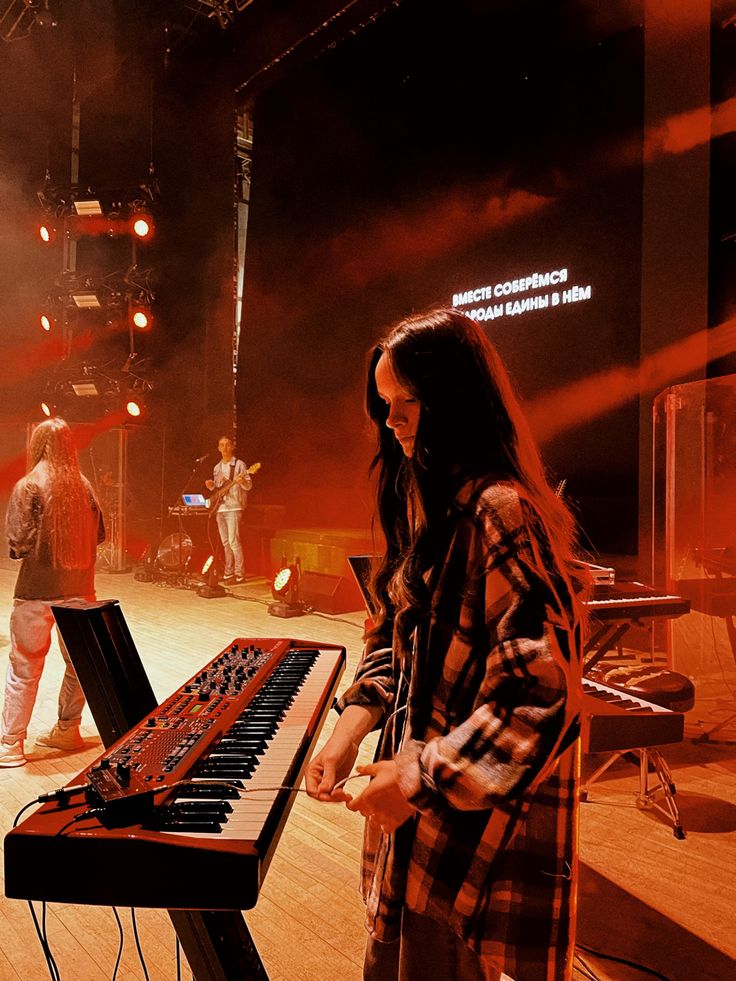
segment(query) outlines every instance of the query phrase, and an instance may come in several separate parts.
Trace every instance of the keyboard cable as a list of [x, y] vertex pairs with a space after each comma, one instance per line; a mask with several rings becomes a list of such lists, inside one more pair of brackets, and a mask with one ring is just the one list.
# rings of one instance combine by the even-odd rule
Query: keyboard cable
[[145, 981], [150, 981], [138, 934], [136, 917], [134, 908], [131, 908], [131, 918], [135, 942], [139, 958], [144, 974]]
[[124, 944], [124, 933], [121, 919], [116, 907], [112, 906], [111, 908], [117, 924], [119, 933], [119, 944], [117, 956], [112, 976], [110, 981], [116, 981], [118, 970], [123, 952]]

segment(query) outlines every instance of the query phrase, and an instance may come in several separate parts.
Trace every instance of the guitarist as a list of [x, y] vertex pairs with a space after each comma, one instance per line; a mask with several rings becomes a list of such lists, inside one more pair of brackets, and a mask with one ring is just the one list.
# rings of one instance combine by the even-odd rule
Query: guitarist
[[234, 456], [234, 442], [229, 436], [222, 436], [217, 444], [222, 459], [214, 466], [213, 479], [205, 481], [207, 489], [214, 491], [227, 484], [232, 485], [215, 506], [218, 529], [223, 547], [225, 559], [224, 584], [239, 584], [244, 582], [244, 559], [240, 533], [240, 521], [247, 498], [247, 492], [252, 486], [252, 479], [244, 462]]

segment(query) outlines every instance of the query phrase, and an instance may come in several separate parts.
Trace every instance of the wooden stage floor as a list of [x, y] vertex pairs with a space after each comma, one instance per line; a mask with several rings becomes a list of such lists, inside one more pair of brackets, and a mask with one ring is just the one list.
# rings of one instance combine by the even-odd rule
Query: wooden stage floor
[[[736, 745], [702, 745], [687, 741], [664, 751], [674, 773], [687, 841], [676, 841], [665, 819], [636, 807], [637, 772], [625, 763], [618, 764], [594, 787], [581, 815], [581, 884], [578, 933], [581, 944], [646, 965], [673, 981], [720, 981], [736, 977], [736, 898], [733, 879], [736, 866]], [[364, 943], [362, 906], [357, 892], [361, 818], [338, 806], [318, 804], [300, 793], [281, 839], [256, 907], [245, 916], [272, 981], [359, 981]], [[284, 621], [267, 615], [268, 592], [262, 580], [247, 583], [225, 598], [205, 600], [188, 590], [134, 581], [132, 575], [97, 575], [98, 597], [118, 598], [157, 696], [163, 700], [235, 637], [293, 636], [344, 644], [350, 658], [343, 685], [349, 682], [360, 652], [363, 615], [360, 611], [335, 618], [313, 614]], [[29, 762], [24, 768], [0, 770], [0, 823], [4, 835], [19, 809], [37, 795], [63, 785], [101, 752], [101, 743], [87, 710], [82, 723], [87, 749], [70, 755], [35, 746], [34, 739], [53, 725], [62, 664], [55, 642], [48, 658], [27, 742]], [[110, 909], [52, 904], [47, 915], [48, 937], [63, 981], [96, 981], [112, 977], [118, 946], [118, 929]], [[0, 981], [41, 981], [48, 972], [26, 903], [4, 898], [0, 902]], [[165, 911], [140, 909], [135, 914], [150, 981], [176, 978], [174, 934]], [[118, 979], [144, 979], [127, 910], [120, 910], [126, 938]], [[15, 572], [0, 568], [0, 644], [5, 652]], [[582, 953], [600, 979], [632, 979], [646, 976], [637, 970]], [[374, 746], [365, 746], [362, 757], [368, 762]], [[329, 718], [322, 740], [333, 724]]]

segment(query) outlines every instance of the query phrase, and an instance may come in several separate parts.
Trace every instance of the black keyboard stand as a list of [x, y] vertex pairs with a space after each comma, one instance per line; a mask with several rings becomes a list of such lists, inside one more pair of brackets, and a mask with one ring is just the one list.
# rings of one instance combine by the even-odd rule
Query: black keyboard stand
[[632, 625], [632, 621], [628, 620], [622, 622], [597, 624], [584, 645], [584, 665], [583, 670], [584, 674], [600, 662], [610, 650], [616, 647], [620, 654], [622, 639]]
[[[588, 789], [604, 774], [613, 763], [622, 758], [634, 762], [631, 758], [632, 754], [638, 754], [638, 762], [640, 777], [640, 786], [636, 798], [637, 806], [642, 809], [656, 809], [672, 823], [674, 836], [679, 840], [685, 840], [686, 834], [682, 825], [676, 799], [676, 789], [669, 766], [659, 749], [652, 747], [616, 751], [586, 780], [581, 790], [581, 800], [588, 800]], [[654, 786], [650, 786], [650, 766], [659, 781]], [[657, 796], [661, 791], [662, 803], [657, 800]]]
[[[51, 607], [53, 614], [104, 744], [108, 748], [158, 706], [158, 704], [117, 599], [90, 603], [78, 602]], [[241, 911], [183, 910], [168, 910], [170, 918], [196, 981], [269, 981]]]

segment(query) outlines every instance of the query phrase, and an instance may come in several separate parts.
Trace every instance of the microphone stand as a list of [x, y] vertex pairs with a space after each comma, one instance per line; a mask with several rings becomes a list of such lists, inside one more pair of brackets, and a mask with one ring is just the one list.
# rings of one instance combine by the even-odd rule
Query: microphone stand
[[[176, 503], [169, 508], [170, 513], [175, 507], [178, 520], [177, 565], [177, 584], [180, 584], [189, 589], [188, 568], [184, 568], [183, 551], [183, 540], [185, 535], [193, 545], [192, 539], [186, 532], [183, 525], [182, 500], [183, 496], [196, 473], [199, 466], [210, 454], [206, 454], [195, 459], [193, 467], [178, 495]], [[190, 555], [187, 559], [192, 559]]]

